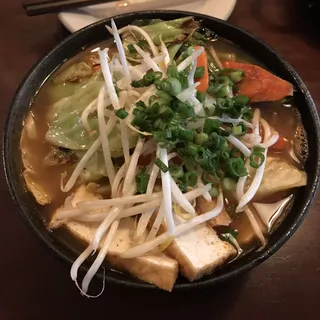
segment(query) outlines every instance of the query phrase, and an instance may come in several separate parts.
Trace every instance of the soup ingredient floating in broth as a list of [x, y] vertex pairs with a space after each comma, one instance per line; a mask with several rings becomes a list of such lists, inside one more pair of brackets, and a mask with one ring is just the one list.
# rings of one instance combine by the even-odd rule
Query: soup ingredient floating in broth
[[[47, 109], [46, 118], [48, 125], [45, 135], [30, 134], [30, 126], [24, 126], [21, 142], [27, 185], [41, 204], [45, 203], [39, 193], [42, 189], [35, 167], [46, 170], [50, 167], [61, 175], [60, 190], [52, 188], [50, 209], [54, 212], [49, 223], [51, 230], [62, 226], [88, 246], [74, 263], [71, 270], [71, 277], [83, 294], [88, 295], [89, 284], [106, 259], [116, 268], [171, 292], [179, 272], [190, 281], [200, 278], [245, 253], [246, 244], [238, 241], [246, 230], [234, 230], [246, 220], [254, 242], [265, 247], [271, 227], [261, 217], [261, 210], [275, 197], [274, 203], [287, 198], [277, 210], [277, 218], [294, 197], [280, 194], [306, 184], [307, 178], [300, 164], [288, 162], [292, 150], [293, 138], [282, 133], [263, 112], [268, 105], [251, 106], [251, 102], [280, 100], [293, 93], [292, 85], [256, 65], [220, 60], [219, 40], [213, 32], [203, 27], [190, 16], [172, 21], [139, 20], [118, 30], [113, 19], [107, 29], [115, 40], [82, 54], [64, 66], [50, 80], [52, 105]], [[45, 160], [27, 158], [26, 148], [38, 139], [45, 142], [46, 152]], [[79, 284], [78, 269], [93, 254], [94, 259], [83, 280]], [[37, 193], [29, 186], [38, 185]], [[36, 131], [37, 114], [33, 123]], [[237, 60], [236, 52], [231, 55]]]

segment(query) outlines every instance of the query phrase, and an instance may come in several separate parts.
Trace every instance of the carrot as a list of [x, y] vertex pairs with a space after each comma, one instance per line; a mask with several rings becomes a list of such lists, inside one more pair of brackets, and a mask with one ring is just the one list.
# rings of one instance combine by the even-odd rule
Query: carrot
[[[204, 75], [200, 78], [195, 80], [198, 82], [200, 82], [200, 83], [197, 88], [197, 90], [204, 93], [207, 91], [209, 84], [209, 77], [208, 68], [207, 55], [205, 51], [203, 51], [197, 60], [197, 67], [204, 67]], [[199, 49], [200, 48], [199, 46], [195, 46], [195, 49]]]
[[273, 145], [269, 148], [271, 149], [276, 150], [283, 150], [285, 148], [286, 144], [287, 143], [285, 138], [283, 136], [279, 136], [279, 138], [277, 142]]
[[257, 65], [253, 65], [249, 64], [241, 63], [234, 61], [224, 61], [222, 63], [224, 68], [228, 68], [237, 69], [243, 70], [245, 75], [243, 79], [239, 85], [239, 94], [248, 96], [251, 102], [268, 101], [274, 101], [279, 100], [289, 95], [293, 95], [293, 86], [288, 82], [278, 77]]

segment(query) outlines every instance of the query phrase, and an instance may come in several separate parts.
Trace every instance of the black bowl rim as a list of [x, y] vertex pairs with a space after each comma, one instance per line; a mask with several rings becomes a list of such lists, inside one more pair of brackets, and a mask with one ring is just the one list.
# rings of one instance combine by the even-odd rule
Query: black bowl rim
[[[276, 57], [279, 61], [295, 79], [298, 86], [304, 96], [307, 103], [314, 126], [317, 137], [320, 137], [320, 123], [317, 109], [309, 91], [300, 77], [293, 67], [268, 45], [252, 34], [243, 29], [229, 23], [223, 20], [206, 15], [197, 13], [177, 10], [147, 10], [145, 11], [122, 14], [107, 18], [85, 27], [70, 35], [53, 49], [44, 57], [37, 62], [24, 78], [17, 90], [11, 103], [9, 111], [5, 122], [2, 143], [2, 154], [5, 176], [9, 191], [14, 202], [18, 208], [20, 214], [30, 229], [41, 241], [45, 246], [55, 252], [61, 258], [69, 263], [73, 263], [72, 259], [61, 251], [48, 241], [32, 222], [27, 213], [23, 210], [23, 206], [15, 192], [11, 181], [10, 162], [8, 151], [8, 124], [12, 114], [13, 106], [18, 102], [22, 89], [32, 76], [48, 57], [54, 54], [61, 47], [71, 39], [90, 29], [94, 29], [97, 25], [106, 24], [112, 19], [116, 20], [120, 18], [146, 14], [178, 14], [182, 16], [194, 16], [201, 19], [212, 20], [244, 34], [264, 47], [264, 49]], [[283, 246], [298, 228], [304, 219], [309, 209], [319, 187], [320, 165], [320, 149], [318, 140], [317, 145], [316, 163], [317, 165], [316, 174], [310, 192], [306, 198], [303, 208], [297, 216], [288, 231], [280, 236], [276, 243], [252, 261], [245, 264], [236, 269], [221, 275], [215, 278], [210, 278], [201, 282], [178, 284], [174, 285], [174, 290], [203, 288], [211, 285], [216, 284], [244, 273], [259, 265]], [[119, 284], [128, 287], [139, 289], [158, 289], [150, 284], [142, 282], [133, 282], [117, 279], [111, 276], [105, 276], [105, 280], [110, 283]]]

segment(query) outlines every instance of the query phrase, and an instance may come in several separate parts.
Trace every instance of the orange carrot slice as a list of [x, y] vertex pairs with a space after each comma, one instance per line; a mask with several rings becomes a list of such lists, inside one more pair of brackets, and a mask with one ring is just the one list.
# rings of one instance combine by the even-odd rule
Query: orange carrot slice
[[[197, 88], [197, 90], [204, 93], [207, 91], [209, 84], [209, 77], [208, 68], [207, 55], [205, 51], [203, 51], [203, 53], [198, 57], [197, 62], [197, 67], [204, 67], [204, 74], [201, 78], [197, 79], [196, 80], [195, 78], [196, 82], [200, 82], [200, 83]], [[199, 49], [200, 48], [199, 46], [195, 46], [195, 49]]]
[[289, 95], [293, 95], [293, 86], [288, 82], [276, 76], [257, 65], [246, 64], [233, 61], [225, 61], [222, 63], [224, 68], [228, 68], [239, 69], [243, 70], [245, 74], [244, 78], [239, 85], [239, 94], [248, 96], [252, 102], [267, 101], [272, 101], [279, 100]]

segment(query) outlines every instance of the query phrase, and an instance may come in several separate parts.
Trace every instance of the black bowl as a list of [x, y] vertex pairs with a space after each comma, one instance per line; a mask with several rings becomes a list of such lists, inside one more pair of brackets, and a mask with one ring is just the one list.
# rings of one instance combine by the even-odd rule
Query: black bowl
[[[215, 31], [219, 35], [237, 44], [250, 53], [274, 73], [292, 83], [296, 89], [295, 97], [307, 132], [310, 154], [306, 164], [306, 169], [308, 176], [308, 185], [299, 189], [291, 211], [281, 225], [271, 237], [265, 249], [259, 252], [254, 252], [206, 277], [192, 283], [180, 278], [174, 288], [179, 289], [195, 288], [215, 284], [247, 271], [256, 266], [276, 252], [292, 235], [305, 217], [313, 199], [319, 183], [320, 127], [318, 115], [315, 105], [305, 85], [293, 68], [268, 46], [250, 34], [223, 21], [205, 15], [193, 14], [197, 19], [202, 19], [204, 26]], [[109, 37], [104, 25], [110, 23], [110, 19], [106, 19], [83, 29], [70, 36], [53, 50], [33, 68], [22, 83], [17, 92], [12, 103], [5, 126], [3, 140], [3, 157], [7, 182], [13, 199], [19, 208], [21, 215], [27, 224], [39, 238], [44, 243], [58, 255], [71, 264], [79, 252], [71, 245], [47, 230], [40, 216], [40, 207], [35, 201], [32, 195], [26, 191], [25, 184], [21, 174], [22, 163], [19, 143], [23, 120], [37, 92], [47, 77], [60, 65], [67, 59], [72, 57], [89, 45], [102, 41]], [[138, 18], [147, 19], [156, 17], [167, 20], [189, 15], [190, 13], [178, 11], [149, 11], [118, 16], [114, 18], [119, 28]], [[155, 288], [136, 279], [108, 270], [105, 276], [107, 282], [145, 288]], [[83, 270], [87, 270], [87, 266], [83, 265]], [[104, 276], [100, 270], [99, 277]]]

